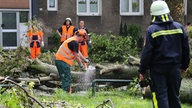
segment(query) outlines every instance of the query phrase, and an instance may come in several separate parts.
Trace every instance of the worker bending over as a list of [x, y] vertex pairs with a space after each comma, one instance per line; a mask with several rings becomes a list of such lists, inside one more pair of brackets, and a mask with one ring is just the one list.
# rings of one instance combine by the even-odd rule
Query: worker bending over
[[64, 90], [71, 93], [70, 85], [71, 83], [71, 77], [70, 65], [71, 67], [74, 63], [74, 60], [76, 60], [83, 71], [84, 70], [85, 70], [83, 63], [81, 61], [88, 63], [89, 61], [83, 57], [81, 53], [79, 52], [78, 48], [79, 44], [78, 43], [83, 41], [86, 33], [82, 31], [78, 30], [75, 36], [67, 39], [68, 40], [64, 41], [58, 50], [55, 56], [56, 56], [56, 58], [55, 63], [60, 76], [60, 78], [62, 82], [62, 86], [63, 90]]

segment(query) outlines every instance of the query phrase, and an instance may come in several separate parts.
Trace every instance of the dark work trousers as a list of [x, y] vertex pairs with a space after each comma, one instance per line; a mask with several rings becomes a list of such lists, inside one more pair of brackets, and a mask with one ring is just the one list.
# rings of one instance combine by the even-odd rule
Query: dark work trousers
[[152, 66], [152, 68], [150, 70], [150, 75], [152, 83], [151, 86], [153, 104], [154, 108], [181, 108], [180, 103], [179, 96], [178, 98], [179, 92], [181, 81], [181, 74], [180, 65], [160, 65], [158, 66]]
[[68, 64], [64, 62], [59, 60], [55, 60], [55, 64], [59, 73], [60, 78], [62, 83], [62, 89], [66, 91], [66, 92], [70, 92], [70, 87], [72, 78], [70, 70], [70, 66]]

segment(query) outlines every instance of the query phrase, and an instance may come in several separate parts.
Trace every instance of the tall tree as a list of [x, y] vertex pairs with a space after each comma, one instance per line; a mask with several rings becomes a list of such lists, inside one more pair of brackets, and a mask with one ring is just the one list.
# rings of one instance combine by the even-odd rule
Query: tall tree
[[170, 9], [170, 13], [174, 20], [181, 23], [182, 24], [184, 24], [184, 0], [166, 0], [167, 3]]

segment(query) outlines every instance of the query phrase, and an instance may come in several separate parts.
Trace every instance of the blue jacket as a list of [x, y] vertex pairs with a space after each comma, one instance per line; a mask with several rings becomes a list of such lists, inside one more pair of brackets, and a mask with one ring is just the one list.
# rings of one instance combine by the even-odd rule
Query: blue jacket
[[144, 48], [142, 52], [141, 61], [140, 60], [141, 63], [139, 71], [141, 74], [145, 74], [146, 70], [152, 68], [150, 67], [156, 66], [167, 65], [167, 64], [171, 65], [175, 65], [179, 64], [181, 69], [186, 69], [188, 68], [190, 59], [189, 50], [188, 38], [185, 32], [183, 27], [180, 23], [176, 22], [174, 22], [172, 18], [169, 14], [164, 14], [166, 15], [158, 16], [152, 16], [152, 20], [151, 24], [148, 28], [146, 32], [146, 39]]

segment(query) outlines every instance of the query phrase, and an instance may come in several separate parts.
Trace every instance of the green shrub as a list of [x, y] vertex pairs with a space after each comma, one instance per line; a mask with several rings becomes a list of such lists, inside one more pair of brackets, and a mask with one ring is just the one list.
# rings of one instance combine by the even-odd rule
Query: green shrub
[[126, 37], [111, 35], [99, 35], [93, 34], [91, 38], [91, 39], [93, 42], [93, 47], [89, 49], [89, 55], [90, 59], [97, 63], [100, 62], [123, 62], [128, 58], [128, 54], [135, 55], [139, 54], [138, 53], [138, 49], [136, 48], [131, 47], [132, 43], [133, 45], [134, 43], [131, 38], [132, 37]]
[[30, 53], [28, 47], [24, 48], [20, 46], [21, 47], [19, 47], [15, 50], [0, 50], [0, 67], [1, 65], [0, 72], [1, 72], [0, 75], [3, 76], [12, 76], [14, 74], [16, 76], [15, 74], [18, 73], [23, 72], [27, 67], [28, 66], [30, 65], [30, 61], [26, 60], [29, 57]]
[[54, 52], [57, 51], [60, 45], [61, 45], [60, 41], [60, 37], [58, 35], [56, 31], [53, 31], [50, 37], [48, 37], [48, 42], [49, 40], [48, 44], [49, 42], [49, 49], [47, 49]]
[[137, 47], [141, 49], [143, 46], [143, 38], [141, 34], [141, 27], [140, 26], [135, 24], [132, 24], [128, 26], [128, 31], [127, 29], [128, 35], [129, 36], [133, 37], [132, 38], [132, 41], [135, 41], [136, 44], [134, 44], [136, 45], [131, 47]]
[[25, 82], [22, 82], [18, 84], [22, 87], [25, 86], [25, 88], [26, 92], [25, 92], [20, 88], [17, 86], [9, 87], [8, 89], [0, 88], [0, 105], [1, 103], [0, 107], [7, 108], [37, 108], [38, 105], [28, 97], [26, 93], [27, 92], [28, 94], [29, 95], [33, 97], [34, 96], [33, 89], [35, 83], [33, 82], [28, 82], [30, 83]]
[[139, 25], [133, 24], [127, 26], [126, 22], [125, 24], [124, 22], [124, 27], [123, 24], [121, 21], [119, 35], [122, 36], [126, 37], [127, 36], [131, 37], [132, 40], [134, 44], [132, 44], [132, 47], [136, 47], [140, 49], [141, 50], [143, 46], [143, 41], [144, 39], [142, 35], [141, 34], [141, 27]]

